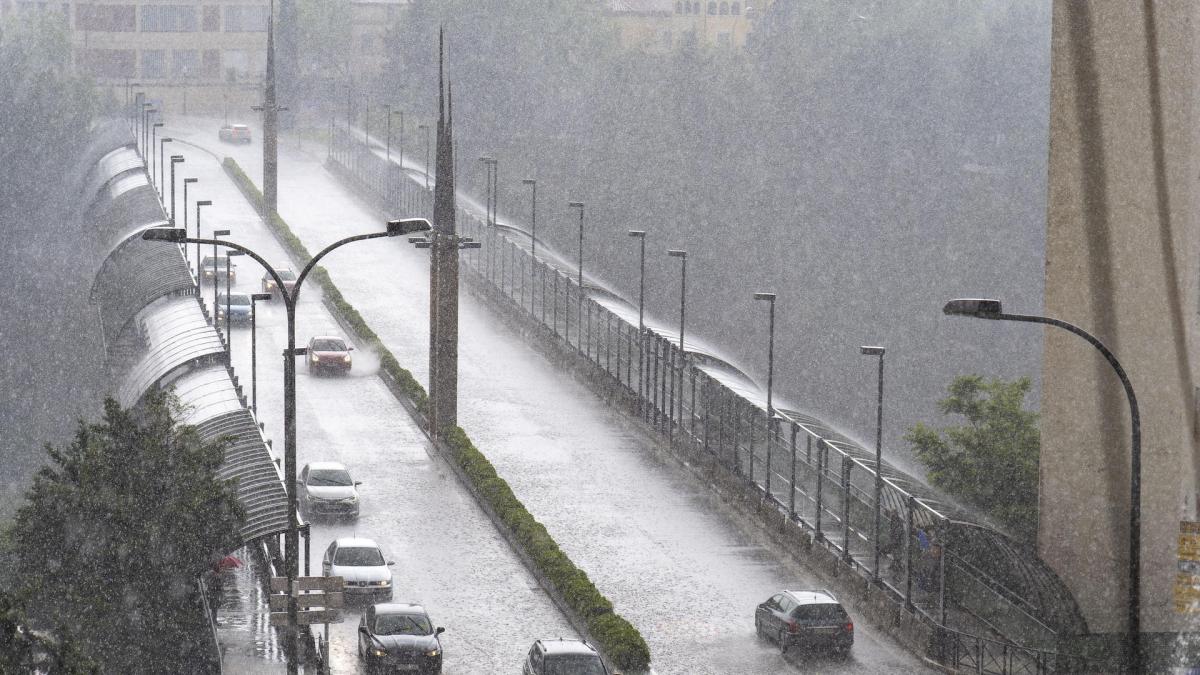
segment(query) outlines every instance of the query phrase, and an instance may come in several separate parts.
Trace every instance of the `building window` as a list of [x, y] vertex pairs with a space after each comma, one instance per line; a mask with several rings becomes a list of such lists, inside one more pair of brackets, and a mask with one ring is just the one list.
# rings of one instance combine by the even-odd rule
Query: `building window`
[[225, 32], [266, 32], [269, 18], [269, 8], [265, 6], [239, 5], [230, 5], [225, 7], [224, 15], [225, 20], [224, 27]]
[[716, 36], [717, 40], [716, 40], [718, 47], [727, 48], [732, 46], [731, 33], [727, 31], [718, 32]]
[[740, 7], [740, 3], [735, 1], [731, 3], [730, 8], [730, 14], [735, 15], [740, 15], [741, 12]]
[[684, 13], [683, 2], [680, 0], [675, 3], [675, 13], [680, 14]]
[[136, 31], [136, 5], [114, 5], [80, 4], [75, 7], [75, 26], [77, 30], [104, 32], [131, 32]]
[[141, 31], [146, 32], [195, 32], [197, 28], [197, 19], [195, 6], [173, 5], [164, 5], [160, 6], [148, 5], [141, 5]]
[[196, 50], [174, 50], [172, 54], [172, 67], [171, 74], [173, 79], [195, 79], [199, 77], [201, 73], [200, 60], [200, 53]]
[[203, 31], [208, 32], [215, 32], [220, 30], [220, 6], [215, 5], [203, 6]]
[[141, 77], [145, 79], [161, 79], [166, 77], [165, 54], [165, 50], [143, 50], [141, 53]]
[[691, 3], [691, 13], [696, 14], [701, 14], [701, 5], [700, 0], [696, 0]]
[[88, 49], [76, 51], [76, 62], [84, 73], [97, 78], [131, 78], [136, 77], [136, 51], [126, 49]]
[[719, 13], [721, 15], [729, 15], [729, 7], [728, 2], [720, 2]]
[[669, 50], [673, 45], [673, 34], [671, 30], [664, 30], [661, 34], [661, 41], [664, 47]]
[[707, 12], [710, 15], [717, 15], [717, 9], [718, 3], [714, 1], [708, 3]]
[[221, 70], [220, 63], [220, 50], [205, 50], [202, 55], [202, 75], [205, 80], [214, 80], [219, 79]]

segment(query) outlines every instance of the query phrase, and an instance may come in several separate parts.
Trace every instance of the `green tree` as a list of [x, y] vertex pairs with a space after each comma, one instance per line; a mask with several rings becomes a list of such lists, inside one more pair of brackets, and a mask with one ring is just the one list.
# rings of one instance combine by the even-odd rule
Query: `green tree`
[[937, 431], [919, 422], [904, 437], [913, 446], [917, 458], [928, 467], [930, 480], [936, 486], [993, 517], [1019, 537], [1032, 542], [1036, 537], [1040, 441], [1037, 413], [1024, 409], [1023, 404], [1032, 383], [1028, 377], [1009, 382], [998, 378], [987, 380], [977, 375], [956, 377], [948, 388], [948, 396], [938, 403], [943, 414], [966, 417], [966, 424]]
[[32, 630], [23, 608], [15, 597], [0, 590], [0, 673], [44, 672], [52, 675], [99, 672], [94, 663], [81, 654], [70, 641], [57, 639], [43, 632]]
[[47, 448], [52, 462], [38, 473], [10, 535], [22, 575], [20, 592], [36, 625], [65, 627], [56, 634], [73, 641], [107, 672], [183, 672], [201, 661], [206, 624], [198, 600], [196, 578], [223, 555], [239, 545], [238, 531], [244, 519], [232, 484], [216, 475], [223, 458], [225, 442], [205, 442], [194, 427], [176, 424], [179, 404], [171, 393], [155, 392], [136, 408], [126, 409], [107, 399], [101, 423], [80, 423], [74, 441], [64, 449]]

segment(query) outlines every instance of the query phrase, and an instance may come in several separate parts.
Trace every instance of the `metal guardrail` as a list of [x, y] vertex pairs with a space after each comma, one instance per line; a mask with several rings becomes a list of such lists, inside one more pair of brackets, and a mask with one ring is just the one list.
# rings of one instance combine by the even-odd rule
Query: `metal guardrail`
[[[789, 517], [813, 534], [813, 538], [866, 575], [874, 575], [875, 457], [817, 420], [793, 411], [777, 411], [779, 418], [768, 430], [764, 403], [756, 402], [757, 388], [742, 372], [691, 342], [681, 352], [677, 333], [657, 325], [639, 332], [636, 310], [585, 277], [581, 290], [573, 268], [539, 243], [537, 259], [530, 254], [528, 234], [508, 225], [493, 225], [461, 207], [456, 214], [459, 233], [482, 243], [482, 248], [462, 252], [462, 270], [563, 342], [636, 400], [639, 416], [672, 443], [688, 444], [714, 458]], [[948, 647], [938, 649], [941, 658], [983, 669], [977, 672], [1043, 673], [1052, 653], [946, 628], [950, 587], [988, 588], [987, 601], [998, 604], [1035, 629], [1054, 633], [1024, 596], [970, 562], [950, 545], [957, 514], [907, 476], [884, 465], [882, 499], [880, 581], [920, 617], [947, 635]], [[362, 134], [333, 126], [328, 155], [377, 198], [407, 216], [432, 216], [433, 200], [422, 179], [402, 171], [366, 146]], [[891, 533], [900, 528], [900, 541]]]
[[216, 608], [212, 607], [208, 601], [208, 588], [201, 576], [197, 581], [197, 588], [201, 603], [209, 628], [213, 654], [211, 658], [215, 671], [219, 675], [223, 673], [223, 655], [220, 644], [217, 625], [215, 620]]

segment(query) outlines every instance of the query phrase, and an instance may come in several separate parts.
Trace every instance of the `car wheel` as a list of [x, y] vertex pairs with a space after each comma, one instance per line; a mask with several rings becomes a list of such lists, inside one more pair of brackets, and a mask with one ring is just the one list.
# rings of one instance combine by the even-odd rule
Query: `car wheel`
[[756, 637], [760, 640], [764, 639], [764, 634], [762, 628], [761, 621], [757, 616], [755, 619], [755, 625]]
[[782, 630], [780, 630], [777, 638], [780, 649], [781, 654], [786, 654], [788, 649], [788, 645], [785, 632]]

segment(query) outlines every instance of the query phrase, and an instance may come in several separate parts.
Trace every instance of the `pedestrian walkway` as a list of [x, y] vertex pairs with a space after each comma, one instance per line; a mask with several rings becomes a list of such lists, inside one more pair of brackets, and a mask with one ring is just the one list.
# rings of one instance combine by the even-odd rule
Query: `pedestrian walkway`
[[252, 557], [244, 548], [234, 555], [244, 563], [240, 567], [223, 571], [220, 576], [222, 585], [220, 604], [216, 612], [217, 633], [222, 652], [224, 675], [285, 673], [284, 646], [270, 623], [268, 599], [257, 579], [258, 572]]

